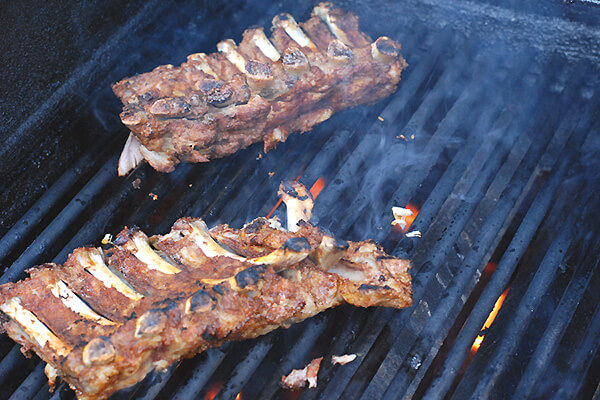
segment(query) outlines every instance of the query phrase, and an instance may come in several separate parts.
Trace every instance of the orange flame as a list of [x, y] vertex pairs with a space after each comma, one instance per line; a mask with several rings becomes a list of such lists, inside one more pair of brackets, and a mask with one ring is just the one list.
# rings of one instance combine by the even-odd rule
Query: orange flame
[[323, 177], [319, 177], [315, 183], [314, 183], [310, 189], [310, 192], [313, 198], [315, 200], [325, 186], [325, 180]]
[[216, 381], [210, 386], [205, 395], [203, 399], [204, 400], [213, 400], [216, 396], [220, 390], [224, 383], [224, 382], [220, 381]]
[[406, 207], [406, 208], [410, 209], [413, 213], [412, 215], [405, 218], [406, 224], [406, 231], [408, 231], [408, 230], [416, 218], [418, 214], [420, 209], [416, 206], [411, 203], [408, 203]]
[[242, 392], [241, 392], [239, 393], [238, 393], [234, 400], [242, 400]]
[[[491, 326], [504, 302], [508, 292], [508, 287], [500, 296], [495, 303], [493, 308], [485, 322], [481, 330], [483, 331]], [[478, 335], [471, 348], [470, 354], [473, 355], [477, 352], [484, 338], [485, 334], [486, 333]]]

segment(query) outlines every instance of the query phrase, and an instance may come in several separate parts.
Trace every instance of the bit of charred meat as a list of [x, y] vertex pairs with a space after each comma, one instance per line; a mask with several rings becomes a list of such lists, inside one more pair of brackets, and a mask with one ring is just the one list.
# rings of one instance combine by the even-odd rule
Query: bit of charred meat
[[357, 354], [347, 354], [339, 356], [333, 355], [331, 359], [331, 363], [335, 365], [344, 365], [349, 363], [353, 361], [357, 358]]
[[308, 383], [308, 388], [313, 388], [317, 387], [317, 377], [323, 357], [313, 359], [305, 368], [298, 370], [293, 370], [286, 376], [282, 377], [281, 382], [281, 386], [285, 388], [294, 390], [304, 388]]
[[[209, 230], [201, 219], [182, 218], [173, 225], [170, 233], [149, 238], [137, 228], [125, 228], [106, 250], [90, 247], [75, 249], [64, 265], [49, 264], [29, 270], [30, 278], [0, 286], [0, 308], [5, 318], [1, 319], [5, 331], [26, 350], [33, 350], [50, 366], [45, 369], [51, 383], [60, 376], [74, 389], [80, 399], [105, 399], [117, 390], [128, 387], [143, 379], [148, 373], [228, 341], [252, 338], [265, 334], [280, 326], [285, 327], [343, 303], [366, 307], [372, 306], [407, 307], [412, 303], [409, 261], [390, 257], [374, 242], [346, 242], [327, 235], [304, 219], [294, 225], [295, 231], [284, 229], [276, 219], [258, 218], [237, 230], [221, 224]], [[312, 199], [303, 185], [295, 183], [281, 186], [281, 192], [296, 199], [311, 200], [310, 205], [303, 205], [305, 213], [311, 215]]]
[[376, 101], [394, 92], [406, 63], [400, 53], [400, 45], [388, 37], [381, 37], [374, 41], [360, 31], [356, 15], [334, 7], [329, 3], [322, 3], [315, 7], [309, 21], [298, 24], [290, 14], [280, 14], [273, 19], [270, 39], [261, 28], [252, 28], [245, 31], [239, 45], [230, 39], [219, 41], [216, 54], [193, 53], [178, 68], [171, 65], [160, 66], [149, 72], [125, 79], [113, 85], [113, 90], [123, 103], [122, 121], [131, 131], [119, 163], [119, 175], [125, 175], [144, 159], [160, 172], [171, 172], [179, 162], [204, 162], [229, 155], [256, 142], [264, 142], [265, 152], [284, 141], [292, 132], [305, 132], [342, 109]]

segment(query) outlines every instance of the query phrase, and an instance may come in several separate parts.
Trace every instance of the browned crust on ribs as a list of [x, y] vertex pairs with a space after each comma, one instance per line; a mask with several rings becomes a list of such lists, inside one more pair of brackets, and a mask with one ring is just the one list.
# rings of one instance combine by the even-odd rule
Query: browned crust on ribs
[[[309, 20], [298, 25], [311, 44], [297, 43], [283, 27], [292, 17], [286, 14], [275, 17], [270, 42], [279, 58], [274, 61], [257, 44], [256, 35], [262, 35], [262, 28], [247, 29], [239, 46], [230, 40], [222, 41], [237, 52], [244, 65], [235, 66], [223, 52], [208, 55], [194, 54], [178, 67], [163, 65], [150, 72], [127, 78], [113, 85], [113, 90], [124, 104], [121, 119], [142, 146], [141, 154], [156, 170], [170, 173], [179, 162], [204, 162], [231, 154], [254, 143], [263, 141], [266, 152], [294, 132], [306, 132], [339, 110], [377, 101], [394, 92], [400, 79], [401, 72], [407, 65], [399, 51], [401, 45], [388, 38], [379, 38], [376, 42], [359, 30], [357, 16], [323, 2], [315, 10]], [[342, 30], [341, 41], [317, 13], [319, 7], [327, 10], [335, 25]], [[132, 164], [120, 167], [121, 174], [132, 168]], [[124, 151], [141, 151], [136, 148]]]
[[[0, 303], [8, 317], [3, 325], [9, 335], [27, 349], [31, 349], [58, 371], [58, 375], [67, 381], [81, 399], [104, 399], [117, 390], [133, 385], [154, 369], [163, 369], [172, 363], [228, 341], [257, 337], [281, 326], [286, 327], [344, 302], [365, 307], [377, 305], [401, 308], [411, 305], [409, 261], [391, 257], [372, 241], [344, 243], [345, 254], [339, 262], [328, 270], [318, 264], [315, 254], [325, 236], [317, 227], [303, 221], [299, 230], [293, 233], [281, 228], [277, 220], [257, 219], [238, 230], [222, 224], [210, 230], [210, 237], [235, 251], [240, 259], [223, 256], [207, 256], [191, 235], [193, 227], [203, 223], [199, 219], [183, 218], [176, 222], [169, 234], [150, 238], [155, 254], [180, 272], [169, 274], [158, 271], [140, 260], [131, 246], [135, 237], [146, 238], [138, 229], [126, 229], [117, 236], [113, 245], [103, 250], [89, 247], [76, 249], [64, 265], [47, 264], [29, 270], [30, 278], [0, 286]], [[45, 325], [54, 337], [42, 347], [27, 330], [27, 326], [13, 317], [5, 306], [15, 299]], [[67, 307], [61, 297], [50, 291], [61, 280], [94, 311], [106, 319], [104, 325]], [[106, 286], [97, 276], [90, 273], [89, 255], [99, 255], [111, 269], [130, 285], [131, 292]], [[291, 252], [306, 251], [311, 255], [285, 268], [250, 261], [282, 248]]]

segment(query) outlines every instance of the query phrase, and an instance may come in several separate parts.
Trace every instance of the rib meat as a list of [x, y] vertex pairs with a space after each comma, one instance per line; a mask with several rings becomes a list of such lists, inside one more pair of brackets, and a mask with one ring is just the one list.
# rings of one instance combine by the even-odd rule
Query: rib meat
[[274, 17], [271, 38], [267, 38], [262, 28], [246, 29], [238, 46], [231, 38], [220, 42], [217, 47], [220, 52], [212, 54], [192, 54], [178, 67], [163, 65], [150, 72], [127, 78], [113, 85], [113, 89], [124, 105], [121, 120], [131, 131], [119, 163], [119, 174], [124, 175], [144, 159], [160, 172], [171, 172], [179, 162], [204, 162], [231, 154], [254, 143], [264, 141], [265, 152], [286, 139], [291, 132], [307, 132], [315, 125], [328, 119], [333, 113], [346, 108], [379, 100], [394, 92], [406, 63], [400, 54], [400, 45], [390, 38], [381, 37], [374, 41], [359, 30], [357, 15], [333, 7], [330, 3], [322, 3], [315, 7], [309, 20], [299, 25], [289, 13]]
[[[284, 228], [277, 219], [258, 218], [238, 230], [222, 224], [209, 230], [202, 220], [195, 218], [182, 218], [175, 223], [168, 234], [149, 237], [136, 228], [125, 228], [107, 248], [85, 247], [74, 250], [64, 265], [48, 264], [28, 270], [30, 278], [0, 286], [0, 310], [4, 313], [3, 327], [12, 338], [23, 346], [23, 352], [34, 351], [48, 364], [46, 372], [52, 384], [58, 375], [75, 390], [79, 399], [105, 399], [117, 390], [131, 386], [140, 381], [151, 371], [165, 369], [172, 363], [228, 341], [258, 337], [280, 327], [285, 327], [343, 303], [366, 307], [372, 306], [407, 307], [412, 303], [409, 261], [390, 257], [373, 241], [347, 242], [335, 238], [304, 220], [293, 219], [293, 227]], [[308, 193], [300, 183], [282, 185], [289, 213], [298, 216], [297, 206]]]

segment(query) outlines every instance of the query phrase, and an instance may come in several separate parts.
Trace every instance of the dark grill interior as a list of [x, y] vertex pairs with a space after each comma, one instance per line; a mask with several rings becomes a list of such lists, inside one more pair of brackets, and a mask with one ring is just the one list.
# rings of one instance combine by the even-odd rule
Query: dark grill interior
[[[202, 216], [210, 226], [222, 222], [237, 227], [258, 216], [266, 216], [277, 203], [277, 187], [282, 180], [298, 178], [309, 187], [320, 178], [326, 183], [316, 201], [314, 221], [350, 241], [373, 238], [395, 255], [412, 258], [415, 306], [407, 310], [339, 308], [252, 341], [225, 344], [153, 376], [115, 398], [158, 399], [255, 398], [312, 399], [483, 398], [593, 398], [600, 379], [600, 276], [599, 187], [598, 48], [597, 9], [586, 4], [541, 3], [536, 9], [514, 9], [512, 4], [443, 2], [410, 4], [356, 3], [343, 1], [338, 4], [359, 14], [362, 28], [373, 37], [384, 34], [401, 41], [409, 65], [396, 94], [375, 105], [339, 113], [309, 133], [297, 135], [264, 156], [259, 145], [204, 165], [181, 165], [168, 176], [143, 165], [125, 179], [116, 178], [116, 161], [127, 132], [118, 120], [119, 102], [110, 92], [109, 83], [164, 63], [179, 64], [189, 52], [212, 51], [217, 40], [229, 37], [239, 40], [242, 30], [256, 23], [267, 27], [273, 15], [286, 10], [303, 21], [314, 4], [233, 2], [218, 4], [149, 2], [126, 17], [103, 23], [120, 25], [101, 37], [70, 75], [28, 119], [4, 127], [15, 131], [5, 139], [0, 166], [2, 173], [0, 264], [5, 267], [0, 283], [22, 279], [26, 268], [51, 260], [60, 263], [77, 246], [99, 242], [105, 232], [117, 233], [122, 226], [138, 225], [149, 234], [164, 233], [179, 216]], [[75, 396], [64, 384], [52, 395], [38, 358], [26, 359], [6, 335], [0, 336], [0, 399], [70, 399]], [[317, 389], [292, 392], [280, 390], [279, 378], [316, 357], [357, 353], [357, 361], [336, 368], [323, 361]], [[422, 238], [410, 238], [390, 226], [392, 207], [409, 205], [419, 212], [409, 230], [422, 232]], [[500, 297], [504, 301], [491, 327], [479, 332]], [[108, 16], [121, 11], [116, 2], [105, 10]], [[478, 335], [484, 336], [478, 351], [472, 346]], [[274, 214], [285, 219], [281, 206]], [[140, 178], [139, 190], [131, 183]]]

